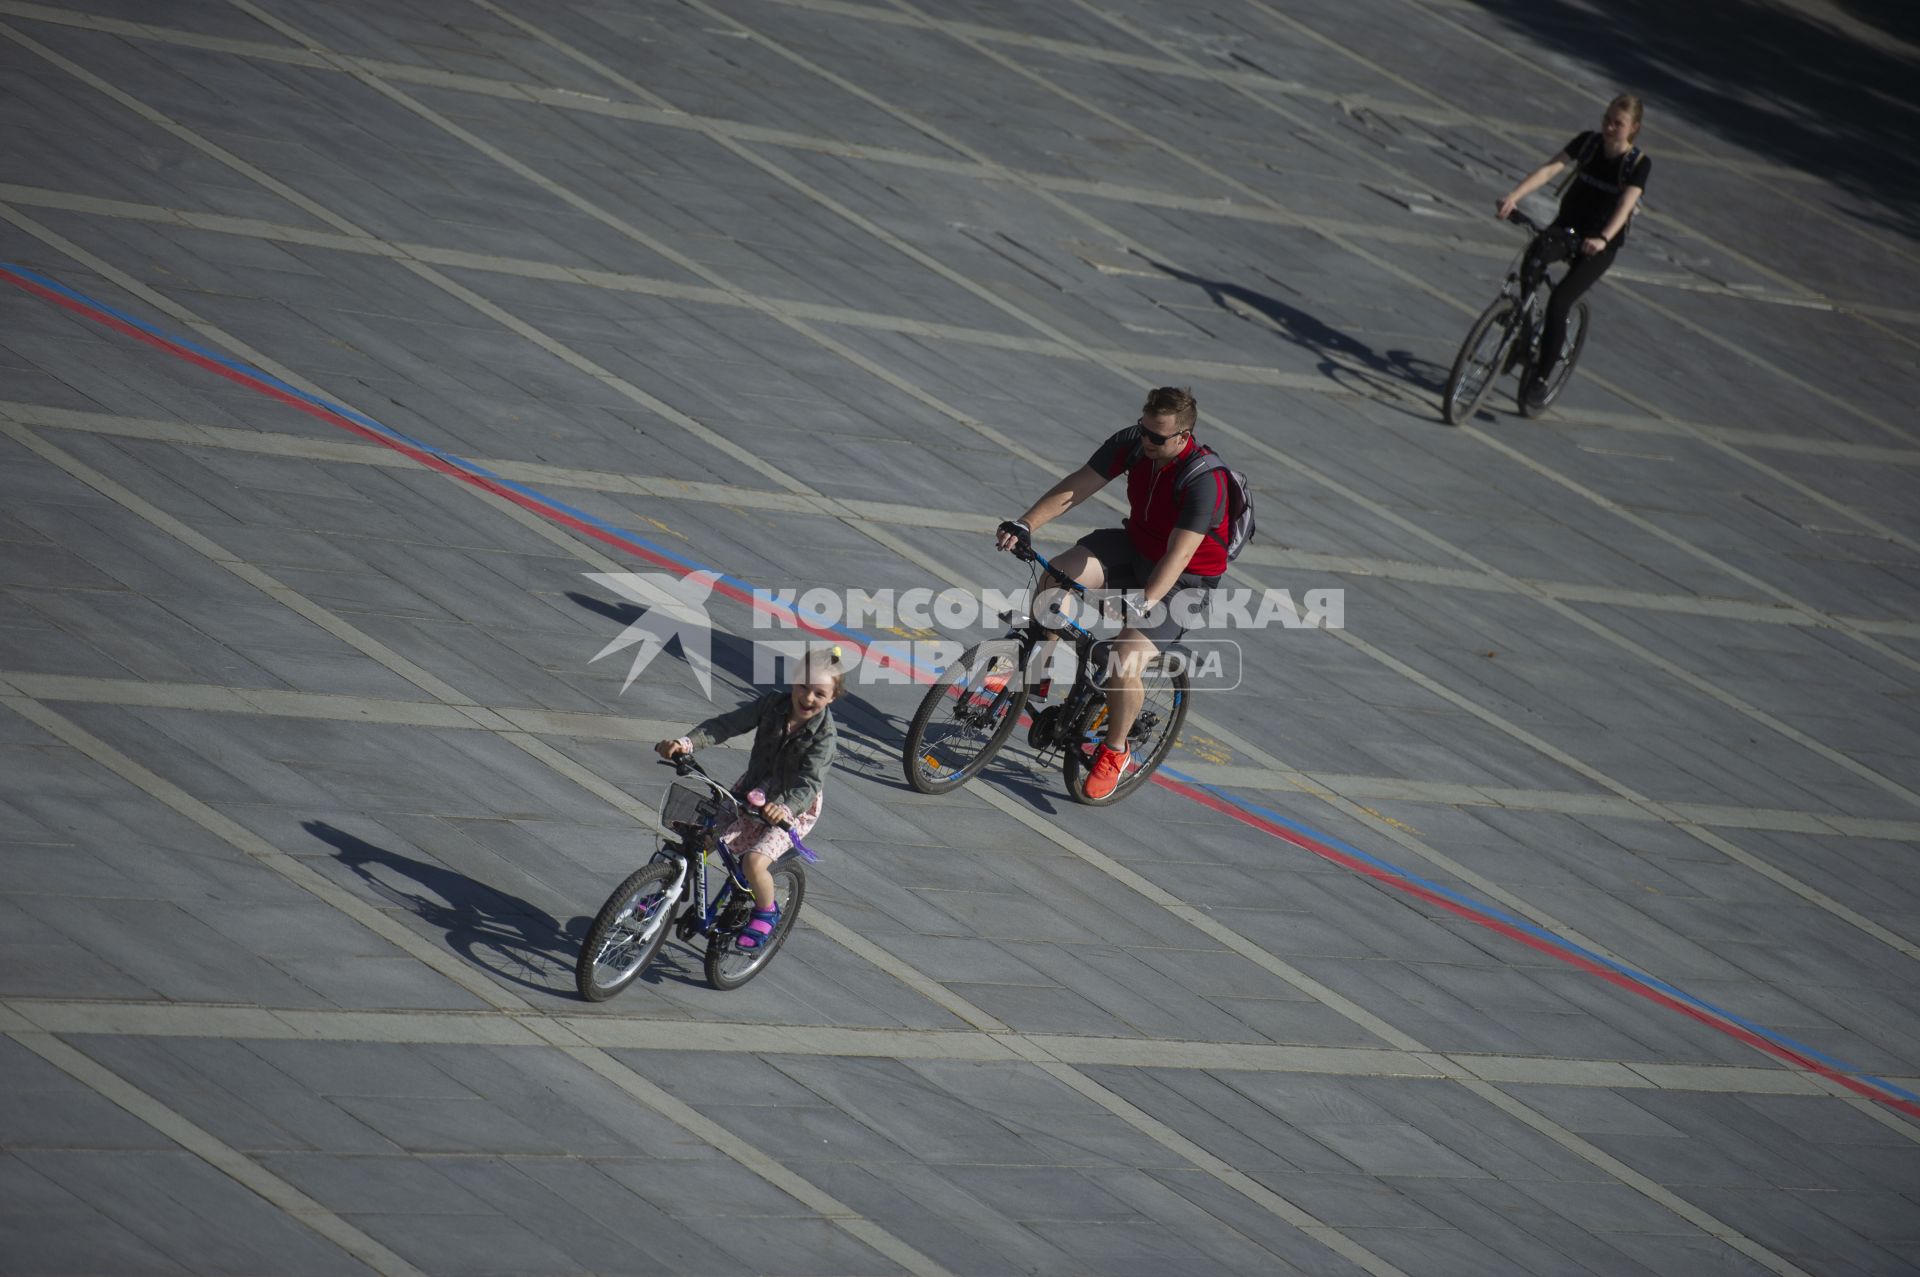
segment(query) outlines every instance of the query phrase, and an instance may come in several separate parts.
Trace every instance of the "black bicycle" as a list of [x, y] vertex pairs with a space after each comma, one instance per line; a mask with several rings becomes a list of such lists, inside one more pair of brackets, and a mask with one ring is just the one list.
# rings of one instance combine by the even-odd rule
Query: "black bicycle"
[[[1110, 795], [1093, 800], [1084, 793], [1096, 746], [1105, 739], [1108, 708], [1099, 675], [1106, 662], [1104, 641], [1067, 614], [1070, 599], [1086, 600], [1086, 591], [1028, 545], [1014, 548], [1015, 556], [1035, 566], [1031, 590], [1035, 613], [1001, 615], [1010, 627], [1008, 635], [970, 647], [946, 667], [927, 692], [908, 729], [903, 758], [905, 777], [914, 790], [931, 796], [952, 791], [976, 776], [1013, 735], [1035, 690], [1047, 695], [1046, 684], [1030, 681], [1033, 665], [1049, 638], [1072, 644], [1075, 661], [1073, 684], [1059, 704], [1044, 707], [1031, 716], [1027, 737], [1045, 767], [1058, 754], [1069, 794], [1080, 803], [1104, 807], [1118, 801], [1145, 782], [1170, 753], [1186, 717], [1190, 683], [1183, 651], [1173, 647], [1159, 653], [1142, 669], [1144, 702], [1127, 738], [1132, 761]], [[1049, 578], [1061, 587], [1041, 596], [1036, 587]]]
[[[741, 814], [760, 816], [759, 798], [744, 804], [706, 772], [689, 754], [671, 761], [680, 776], [701, 782], [700, 787], [678, 783], [669, 787], [659, 819], [670, 835], [647, 865], [633, 873], [614, 890], [596, 916], [576, 962], [576, 988], [589, 1001], [605, 1001], [629, 986], [654, 959], [672, 931], [684, 942], [706, 937], [705, 972], [708, 983], [721, 990], [736, 989], [764, 970], [791, 931], [807, 892], [803, 861], [817, 858], [794, 837], [792, 850], [773, 864], [772, 873], [779, 916], [774, 928], [754, 949], [740, 949], [736, 940], [751, 920], [755, 900], [739, 859], [716, 835]], [[724, 874], [710, 890], [709, 866], [716, 852]]]
[[1516, 397], [1520, 412], [1529, 418], [1541, 415], [1552, 405], [1570, 380], [1588, 333], [1588, 305], [1578, 301], [1571, 311], [1559, 360], [1547, 384], [1537, 394], [1529, 392], [1535, 369], [1539, 366], [1546, 308], [1551, 292], [1548, 267], [1571, 260], [1578, 253], [1579, 235], [1565, 228], [1543, 227], [1515, 209], [1509, 219], [1535, 233], [1507, 275], [1499, 296], [1474, 322], [1454, 362], [1444, 391], [1443, 410], [1448, 424], [1460, 424], [1471, 416], [1497, 378], [1512, 370], [1521, 373], [1521, 385]]

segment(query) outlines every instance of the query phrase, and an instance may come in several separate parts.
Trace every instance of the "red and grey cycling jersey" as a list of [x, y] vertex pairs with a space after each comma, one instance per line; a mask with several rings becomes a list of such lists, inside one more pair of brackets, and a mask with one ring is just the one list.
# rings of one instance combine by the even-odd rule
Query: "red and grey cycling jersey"
[[1182, 574], [1214, 579], [1226, 572], [1229, 505], [1226, 469], [1218, 468], [1181, 488], [1175, 482], [1180, 463], [1199, 446], [1190, 435], [1179, 457], [1158, 468], [1143, 453], [1140, 429], [1136, 424], [1115, 433], [1099, 446], [1087, 463], [1089, 468], [1110, 480], [1125, 472], [1130, 513], [1124, 524], [1133, 548], [1149, 563], [1157, 563], [1166, 555], [1169, 538], [1175, 530], [1199, 531], [1206, 535]]

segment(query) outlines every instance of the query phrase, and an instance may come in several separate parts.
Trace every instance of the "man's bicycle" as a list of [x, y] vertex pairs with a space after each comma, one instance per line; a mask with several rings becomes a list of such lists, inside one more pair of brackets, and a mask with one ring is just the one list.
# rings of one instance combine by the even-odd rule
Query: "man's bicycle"
[[1527, 384], [1540, 359], [1546, 308], [1551, 292], [1548, 267], [1572, 259], [1579, 249], [1579, 235], [1565, 228], [1543, 227], [1515, 209], [1509, 219], [1535, 233], [1508, 274], [1498, 297], [1474, 322], [1454, 361], [1444, 392], [1443, 409], [1448, 424], [1460, 424], [1471, 416], [1495, 381], [1510, 370], [1520, 372], [1522, 385], [1516, 396], [1521, 414], [1531, 418], [1543, 414], [1557, 399], [1571, 377], [1588, 333], [1588, 305], [1577, 301], [1569, 315], [1565, 341], [1550, 379], [1537, 397], [1526, 394]]
[[[1069, 616], [1064, 605], [1071, 596], [1084, 600], [1087, 592], [1029, 546], [1018, 546], [1012, 553], [1034, 566], [1033, 587], [1048, 579], [1059, 582], [1044, 620], [1041, 615], [1006, 613], [1008, 634], [970, 647], [946, 667], [927, 692], [908, 729], [903, 758], [905, 777], [914, 790], [931, 796], [952, 791], [976, 776], [1013, 735], [1029, 702], [1032, 664], [1050, 637], [1073, 646], [1074, 682], [1059, 704], [1042, 708], [1031, 717], [1027, 738], [1045, 767], [1058, 755], [1069, 794], [1079, 802], [1102, 807], [1117, 802], [1145, 782], [1169, 754], [1185, 719], [1190, 688], [1184, 660], [1166, 658], [1178, 648], [1160, 652], [1142, 670], [1143, 706], [1128, 736], [1132, 762], [1110, 795], [1097, 800], [1086, 797], [1085, 786], [1096, 746], [1105, 738], [1108, 708], [1098, 672], [1106, 665], [1104, 641]], [[1045, 596], [1029, 590], [1037, 613]]]
[[[604, 1001], [625, 989], [649, 966], [672, 931], [684, 942], [706, 937], [705, 972], [708, 982], [721, 991], [738, 988], [766, 968], [794, 925], [807, 890], [803, 863], [817, 858], [795, 837], [792, 850], [771, 869], [780, 915], [774, 929], [756, 948], [740, 950], [735, 941], [750, 921], [755, 902], [740, 861], [716, 834], [741, 815], [759, 815], [759, 803], [744, 804], [714, 779], [688, 754], [671, 761], [680, 776], [700, 782], [698, 786], [676, 782], [667, 791], [659, 819], [670, 835], [647, 865], [633, 873], [613, 891], [595, 918], [575, 964], [578, 994], [590, 1001]], [[710, 883], [709, 868], [720, 869], [717, 884]]]

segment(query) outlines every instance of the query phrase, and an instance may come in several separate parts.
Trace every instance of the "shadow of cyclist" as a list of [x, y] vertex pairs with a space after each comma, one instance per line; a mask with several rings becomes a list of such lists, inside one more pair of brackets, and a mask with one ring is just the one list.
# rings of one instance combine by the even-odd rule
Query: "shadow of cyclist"
[[1447, 370], [1404, 350], [1390, 350], [1384, 354], [1305, 311], [1269, 295], [1235, 283], [1205, 278], [1149, 258], [1149, 263], [1171, 277], [1202, 288], [1217, 306], [1232, 313], [1256, 312], [1276, 328], [1280, 336], [1318, 357], [1317, 371], [1345, 388], [1363, 391], [1383, 391], [1397, 400], [1409, 389], [1420, 393], [1421, 401], [1443, 389]]
[[591, 919], [577, 916], [565, 925], [530, 903], [443, 866], [385, 849], [322, 821], [306, 821], [301, 827], [332, 848], [338, 861], [362, 878], [378, 896], [404, 907], [430, 925], [444, 930], [448, 945], [468, 961], [510, 983], [545, 992], [571, 991], [573, 964]]

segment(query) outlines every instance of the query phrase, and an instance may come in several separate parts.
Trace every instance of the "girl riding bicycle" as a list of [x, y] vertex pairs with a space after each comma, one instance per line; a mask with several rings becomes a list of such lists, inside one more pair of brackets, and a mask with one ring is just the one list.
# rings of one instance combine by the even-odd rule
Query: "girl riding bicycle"
[[829, 706], [845, 690], [839, 648], [810, 650], [802, 659], [793, 685], [788, 692], [773, 692], [703, 722], [678, 739], [659, 741], [655, 749], [666, 760], [721, 742], [752, 729], [756, 731], [747, 768], [732, 790], [743, 802], [754, 789], [764, 790], [767, 797], [759, 817], [743, 815], [718, 834], [741, 860], [756, 901], [751, 921], [736, 942], [741, 949], [756, 950], [775, 929], [780, 915], [770, 867], [792, 848], [792, 837], [805, 837], [821, 815], [825, 779], [837, 748], [837, 732]]
[[1644, 106], [1638, 97], [1623, 93], [1607, 105], [1600, 131], [1584, 131], [1497, 202], [1498, 217], [1507, 219], [1522, 199], [1539, 189], [1569, 165], [1575, 166], [1551, 225], [1570, 229], [1581, 236], [1580, 256], [1553, 290], [1547, 309], [1540, 359], [1522, 390], [1523, 397], [1538, 401], [1551, 381], [1552, 368], [1565, 342], [1569, 314], [1577, 300], [1608, 270], [1623, 241], [1635, 208], [1644, 192], [1652, 161], [1634, 144], [1641, 127]]

